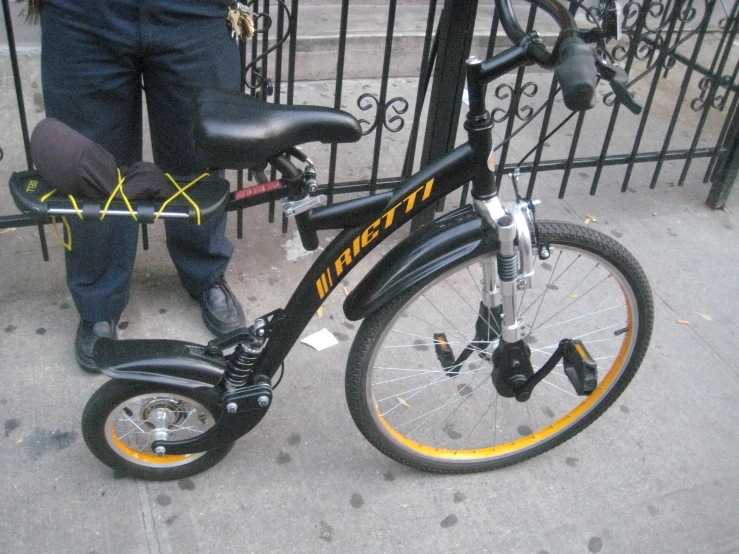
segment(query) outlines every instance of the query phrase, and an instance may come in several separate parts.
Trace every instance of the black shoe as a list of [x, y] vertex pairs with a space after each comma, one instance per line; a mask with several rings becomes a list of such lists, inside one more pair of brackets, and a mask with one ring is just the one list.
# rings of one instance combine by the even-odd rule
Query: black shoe
[[200, 301], [202, 309], [203, 319], [208, 329], [213, 333], [219, 336], [245, 326], [245, 318], [243, 310], [240, 304], [226, 283], [224, 278], [222, 278], [200, 295]]
[[78, 327], [76, 335], [75, 348], [76, 357], [79, 364], [84, 370], [93, 373], [97, 373], [100, 371], [93, 359], [93, 353], [95, 344], [100, 337], [116, 339], [116, 332], [115, 323], [111, 321], [92, 322], [88, 321], [81, 321]]

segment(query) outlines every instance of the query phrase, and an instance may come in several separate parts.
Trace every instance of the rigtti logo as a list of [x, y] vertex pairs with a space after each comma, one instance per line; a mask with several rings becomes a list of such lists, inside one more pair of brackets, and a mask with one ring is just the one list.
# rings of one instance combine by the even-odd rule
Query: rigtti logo
[[390, 228], [394, 223], [395, 215], [401, 207], [405, 206], [403, 213], [409, 213], [416, 205], [419, 195], [420, 199], [419, 203], [426, 201], [430, 196], [434, 183], [433, 178], [424, 185], [415, 190], [369, 225], [361, 234], [355, 238], [350, 248], [346, 248], [342, 254], [330, 265], [326, 269], [316, 283], [317, 290], [321, 300], [334, 288], [334, 278], [338, 279], [347, 269], [361, 252], [384, 231]]
[[28, 184], [26, 190], [27, 193], [31, 193], [35, 192], [39, 182], [38, 180], [33, 179], [28, 182]]

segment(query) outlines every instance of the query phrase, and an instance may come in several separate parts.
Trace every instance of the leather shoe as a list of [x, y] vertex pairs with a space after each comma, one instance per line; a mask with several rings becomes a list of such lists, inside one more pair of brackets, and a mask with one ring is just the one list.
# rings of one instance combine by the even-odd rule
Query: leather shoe
[[242, 307], [222, 277], [199, 296], [202, 309], [203, 319], [208, 329], [213, 333], [220, 336], [245, 326], [245, 317]]
[[92, 322], [88, 321], [80, 321], [76, 334], [75, 347], [76, 359], [83, 370], [93, 373], [99, 373], [100, 371], [94, 360], [93, 356], [94, 346], [98, 339], [102, 337], [116, 340], [116, 331], [115, 322], [111, 321]]

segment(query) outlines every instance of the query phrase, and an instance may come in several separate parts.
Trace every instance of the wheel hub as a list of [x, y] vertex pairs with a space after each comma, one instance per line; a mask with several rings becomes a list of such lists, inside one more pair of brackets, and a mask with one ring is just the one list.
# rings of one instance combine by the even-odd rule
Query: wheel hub
[[153, 398], [142, 407], [140, 416], [143, 423], [142, 427], [149, 430], [149, 436], [148, 445], [158, 440], [171, 440], [171, 429], [180, 422], [186, 415], [181, 401], [169, 398]]
[[522, 339], [514, 343], [505, 343], [501, 340], [493, 355], [493, 369], [490, 376], [499, 395], [508, 398], [514, 397], [518, 389], [522, 387], [534, 373], [530, 360], [531, 351]]

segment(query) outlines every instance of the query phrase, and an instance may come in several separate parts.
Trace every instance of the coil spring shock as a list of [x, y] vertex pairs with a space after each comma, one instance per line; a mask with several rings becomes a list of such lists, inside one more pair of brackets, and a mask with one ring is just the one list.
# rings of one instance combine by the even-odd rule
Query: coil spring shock
[[503, 282], [513, 282], [516, 278], [518, 274], [518, 254], [515, 248], [514, 243], [516, 235], [516, 225], [514, 219], [509, 215], [505, 215], [497, 220], [496, 224], [501, 245], [497, 255], [497, 268], [499, 279]]
[[516, 279], [518, 272], [517, 254], [512, 254], [508, 255], [498, 252], [497, 257], [498, 276], [503, 281], [510, 282]]
[[241, 343], [236, 346], [233, 354], [230, 359], [225, 372], [225, 380], [230, 387], [237, 388], [246, 385], [249, 379], [254, 365], [262, 349], [261, 347], [254, 348], [246, 343]]

